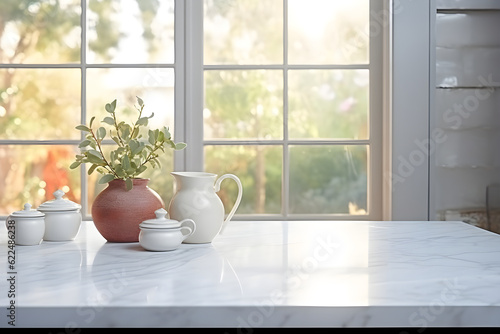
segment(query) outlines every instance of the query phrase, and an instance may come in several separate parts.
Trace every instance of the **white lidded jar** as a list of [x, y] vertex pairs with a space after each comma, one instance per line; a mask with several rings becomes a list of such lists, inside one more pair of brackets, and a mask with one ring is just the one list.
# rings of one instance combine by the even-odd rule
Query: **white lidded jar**
[[81, 205], [62, 198], [65, 194], [65, 192], [61, 190], [56, 190], [53, 194], [56, 199], [42, 203], [37, 209], [45, 214], [45, 231], [43, 239], [47, 241], [67, 241], [74, 240], [80, 230], [82, 218], [80, 211]]
[[31, 204], [27, 203], [24, 206], [24, 210], [13, 212], [6, 220], [6, 225], [9, 239], [14, 241], [16, 245], [30, 246], [33, 245], [39, 245], [42, 241], [45, 229], [44, 214], [38, 210], [31, 209]]
[[192, 219], [185, 219], [181, 221], [174, 220], [167, 217], [168, 213], [165, 209], [161, 208], [155, 211], [156, 218], [144, 221], [140, 224], [139, 243], [145, 249], [151, 251], [169, 251], [177, 249], [185, 239], [195, 231], [196, 225]]

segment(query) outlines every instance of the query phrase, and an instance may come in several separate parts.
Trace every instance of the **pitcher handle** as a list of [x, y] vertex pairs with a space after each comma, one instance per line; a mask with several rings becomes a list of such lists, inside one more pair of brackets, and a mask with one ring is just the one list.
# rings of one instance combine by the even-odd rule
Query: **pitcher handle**
[[240, 180], [236, 175], [232, 174], [225, 174], [221, 176], [217, 180], [215, 184], [215, 192], [221, 191], [220, 190], [220, 186], [223, 180], [227, 178], [231, 178], [232, 179], [237, 183], [238, 189], [238, 193], [236, 201], [228, 215], [224, 221], [222, 225], [222, 227], [220, 233], [222, 233], [225, 228], [227, 224], [233, 216], [237, 209], [240, 203], [242, 196], [242, 185]]

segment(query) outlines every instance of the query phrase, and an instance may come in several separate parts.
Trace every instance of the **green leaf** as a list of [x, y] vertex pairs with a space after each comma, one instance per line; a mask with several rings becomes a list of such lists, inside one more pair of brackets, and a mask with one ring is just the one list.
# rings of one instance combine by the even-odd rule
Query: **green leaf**
[[143, 165], [141, 166], [140, 166], [137, 170], [136, 174], [138, 175], [145, 171], [147, 168], [147, 166]]
[[136, 96], [137, 100], [139, 106], [142, 107], [144, 104], [142, 99]]
[[94, 119], [95, 121], [95, 116], [93, 116], [90, 121], [89, 126], [91, 129]]
[[122, 166], [125, 171], [128, 171], [130, 168], [131, 167], [130, 162], [128, 155], [124, 155], [122, 159]]
[[111, 117], [108, 116], [106, 117], [101, 121], [105, 123], [106, 123], [110, 125], [114, 125], [114, 119]]
[[106, 129], [103, 127], [99, 127], [96, 133], [96, 137], [99, 139], [104, 139], [106, 135]]
[[110, 103], [107, 103], [105, 106], [105, 110], [109, 113], [113, 113], [112, 107]]
[[112, 138], [115, 143], [119, 145], [120, 145], [119, 138], [115, 136], [112, 137]]
[[134, 155], [138, 154], [144, 149], [145, 145], [145, 144], [136, 140], [132, 140], [129, 142], [130, 150], [131, 148], [131, 153]]
[[93, 164], [89, 169], [87, 173], [89, 174], [87, 175], [91, 175], [98, 166], [99, 165]]
[[125, 177], [126, 175], [125, 171], [123, 169], [121, 164], [119, 164], [115, 166], [115, 173], [120, 177]]
[[131, 161], [130, 164], [131, 167], [128, 169], [128, 173], [132, 175], [134, 175], [136, 172], [137, 168], [137, 164], [133, 161]]
[[101, 158], [102, 158], [102, 156], [100, 152], [96, 150], [88, 150], [87, 153], [96, 157]]
[[155, 145], [156, 138], [155, 135], [154, 131], [150, 130], [148, 132], [148, 141], [151, 145]]
[[133, 183], [132, 179], [128, 178], [124, 181], [126, 181], [126, 188], [127, 190], [131, 190], [133, 187]]
[[131, 127], [127, 124], [123, 124], [121, 125], [120, 125], [119, 129], [121, 133], [121, 137], [126, 143], [130, 137], [131, 129]]
[[94, 164], [96, 164], [100, 166], [104, 166], [106, 165], [104, 161], [104, 160], [101, 159], [91, 155], [90, 154], [87, 158], [88, 161], [85, 161]]
[[175, 146], [175, 150], [180, 150], [184, 149], [187, 145], [186, 143], [180, 142], [178, 143], [176, 143]]
[[90, 150], [86, 152], [86, 157], [88, 161], [88, 162], [99, 165], [100, 166], [104, 166], [106, 165], [99, 152], [98, 152], [94, 150]]
[[136, 125], [147, 126], [148, 124], [148, 117], [143, 117], [139, 118], [136, 122]]
[[159, 132], [157, 140], [160, 142], [163, 142], [165, 139], [165, 134], [163, 132]]
[[103, 184], [107, 183], [111, 181], [115, 178], [113, 174], [105, 174], [103, 177], [102, 176], [98, 182], [99, 184]]
[[110, 113], [113, 113], [115, 111], [116, 107], [116, 98], [113, 102], [109, 103], [108, 102], [105, 106], [106, 111]]
[[90, 145], [91, 141], [87, 139], [84, 140], [80, 143], [78, 147], [81, 148], [85, 147]]
[[139, 130], [140, 130], [138, 126], [136, 129], [135, 127], [132, 133], [131, 138], [136, 138], [139, 134]]
[[81, 165], [81, 161], [77, 161], [73, 162], [70, 166], [70, 169], [74, 169], [80, 166]]
[[90, 128], [85, 125], [79, 125], [75, 127], [78, 130], [89, 132], [91, 131]]

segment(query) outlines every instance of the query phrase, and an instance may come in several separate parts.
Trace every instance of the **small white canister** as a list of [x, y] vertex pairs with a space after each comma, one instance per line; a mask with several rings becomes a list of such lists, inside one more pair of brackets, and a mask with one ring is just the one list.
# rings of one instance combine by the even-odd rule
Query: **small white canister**
[[65, 194], [63, 190], [58, 190], [53, 193], [55, 199], [42, 203], [37, 209], [45, 214], [45, 231], [43, 239], [47, 241], [69, 241], [74, 240], [80, 230], [82, 218], [80, 211], [81, 207], [82, 206], [67, 199], [62, 198]]
[[38, 245], [41, 243], [45, 229], [44, 214], [38, 210], [31, 209], [31, 204], [27, 203], [24, 206], [24, 210], [13, 212], [6, 220], [6, 225], [10, 239], [14, 239], [16, 245], [21, 245], [25, 246]]

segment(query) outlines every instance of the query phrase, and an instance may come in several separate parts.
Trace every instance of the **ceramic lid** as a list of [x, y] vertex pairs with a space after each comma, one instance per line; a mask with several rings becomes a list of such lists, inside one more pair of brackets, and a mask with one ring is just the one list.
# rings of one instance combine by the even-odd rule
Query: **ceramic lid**
[[10, 216], [15, 217], [22, 218], [26, 218], [45, 217], [44, 213], [41, 212], [34, 209], [31, 209], [32, 205], [30, 203], [26, 203], [24, 206], [24, 210], [17, 211], [11, 214]]
[[65, 194], [65, 192], [61, 190], [56, 190], [53, 194], [55, 198], [54, 200], [47, 201], [41, 204], [38, 208], [38, 210], [43, 211], [48, 211], [52, 212], [57, 211], [70, 211], [79, 210], [82, 206], [67, 199], [62, 198]]
[[176, 220], [170, 219], [167, 217], [168, 213], [164, 208], [160, 208], [155, 211], [156, 218], [147, 220], [139, 224], [139, 227], [144, 228], [176, 228], [181, 227], [181, 222], [180, 222]]

